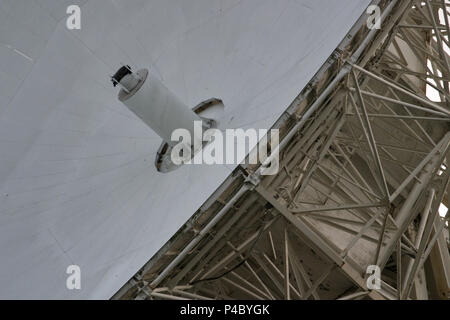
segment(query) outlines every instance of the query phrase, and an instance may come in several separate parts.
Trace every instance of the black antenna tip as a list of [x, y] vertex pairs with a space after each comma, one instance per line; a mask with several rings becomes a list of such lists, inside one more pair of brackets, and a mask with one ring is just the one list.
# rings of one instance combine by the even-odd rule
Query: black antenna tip
[[127, 75], [132, 73], [131, 68], [131, 67], [127, 65], [128, 66], [123, 66], [112, 76], [111, 80], [113, 84], [114, 88], [121, 80], [121, 79]]

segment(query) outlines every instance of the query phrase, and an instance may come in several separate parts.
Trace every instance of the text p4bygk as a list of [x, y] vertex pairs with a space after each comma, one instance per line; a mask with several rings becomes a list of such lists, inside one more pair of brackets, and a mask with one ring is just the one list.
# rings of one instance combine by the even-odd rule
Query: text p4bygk
[[270, 315], [270, 306], [268, 305], [237, 304], [226, 304], [222, 306], [199, 306], [187, 304], [187, 305], [180, 307], [180, 315], [191, 315], [206, 316], [210, 318], [217, 314], [228, 315]]

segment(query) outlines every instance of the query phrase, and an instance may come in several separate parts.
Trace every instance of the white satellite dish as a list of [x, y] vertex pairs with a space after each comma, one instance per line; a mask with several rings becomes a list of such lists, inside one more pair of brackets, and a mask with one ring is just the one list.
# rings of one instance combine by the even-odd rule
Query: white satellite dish
[[[114, 73], [124, 60], [132, 66], [158, 70], [163, 84], [187, 106], [192, 107], [211, 98], [221, 99], [225, 106], [217, 121], [227, 128], [269, 128], [327, 59], [368, 5], [369, 0], [324, 0], [216, 1], [205, 0], [171, 1], [106, 0], [86, 1], [0, 0], [0, 193], [0, 298], [110, 298], [174, 234], [233, 170], [232, 165], [184, 166], [167, 174], [160, 174], [153, 163], [163, 140], [117, 99], [117, 90], [107, 83], [106, 75]], [[66, 289], [67, 268], [70, 264], [79, 266], [82, 274], [80, 291]], [[81, 29], [67, 30], [67, 5], [79, 4], [81, 11]]]

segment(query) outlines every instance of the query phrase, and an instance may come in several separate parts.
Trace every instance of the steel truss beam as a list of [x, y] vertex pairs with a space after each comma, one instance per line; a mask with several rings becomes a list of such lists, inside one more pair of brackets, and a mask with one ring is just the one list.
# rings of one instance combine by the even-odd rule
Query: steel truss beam
[[[174, 257], [157, 260], [153, 268], [128, 284], [128, 298], [163, 299], [308, 299], [334, 298], [343, 300], [356, 299], [405, 299], [419, 297], [415, 279], [447, 225], [436, 213], [448, 187], [450, 131], [450, 110], [448, 38], [450, 32], [448, 17], [439, 18], [439, 10], [450, 10], [448, 3], [440, 0], [416, 1], [394, 1], [383, 1], [382, 30], [366, 30], [364, 18], [360, 22], [360, 43], [349, 51], [343, 46], [333, 55], [335, 72], [319, 74], [325, 78], [312, 80], [315, 90], [309, 87], [296, 99], [278, 125], [282, 133], [281, 140], [266, 160], [257, 167], [242, 165], [239, 169], [242, 182], [217, 197], [227, 200], [210, 204], [212, 215], [198, 224], [198, 230], [190, 239], [174, 246], [177, 253]], [[382, 270], [382, 290], [367, 289], [366, 266], [377, 264]], [[281, 171], [276, 176], [263, 176], [262, 172], [279, 153]], [[437, 90], [441, 101], [431, 101], [424, 90], [427, 85]]]

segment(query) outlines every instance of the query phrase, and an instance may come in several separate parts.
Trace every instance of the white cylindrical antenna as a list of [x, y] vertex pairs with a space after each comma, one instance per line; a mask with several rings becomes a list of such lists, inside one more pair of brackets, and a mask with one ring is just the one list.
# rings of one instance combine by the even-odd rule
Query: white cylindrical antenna
[[142, 69], [134, 74], [129, 66], [122, 66], [112, 78], [114, 84], [120, 84], [124, 90], [119, 92], [119, 100], [145, 123], [167, 143], [171, 146], [177, 145], [178, 141], [171, 141], [172, 133], [177, 129], [185, 129], [189, 131], [191, 135], [191, 148], [194, 144], [202, 146], [202, 135], [194, 131], [194, 122], [198, 121], [203, 124], [204, 119], [201, 118], [193, 111], [176, 97], [161, 81], [154, 76], [146, 69]]

